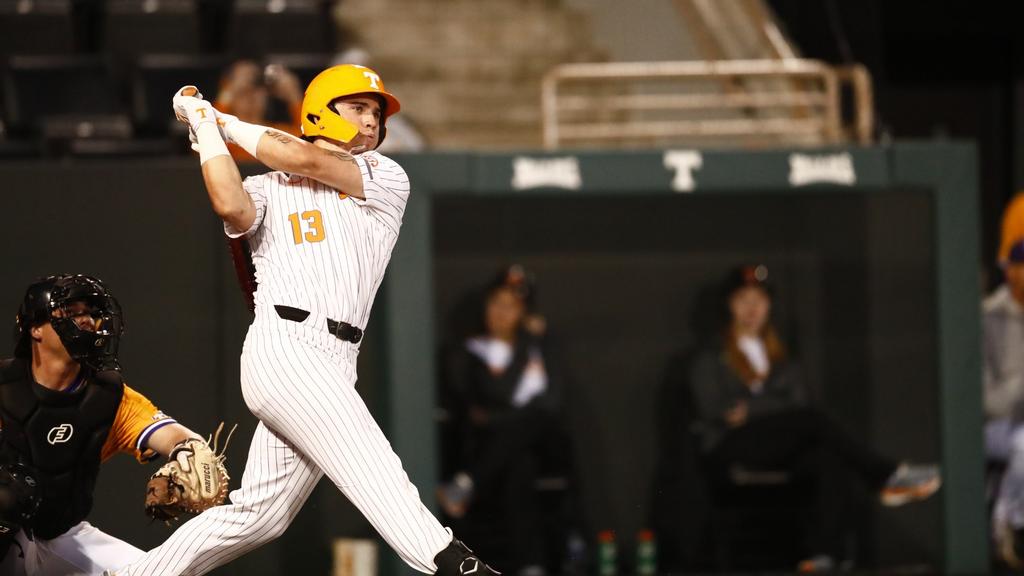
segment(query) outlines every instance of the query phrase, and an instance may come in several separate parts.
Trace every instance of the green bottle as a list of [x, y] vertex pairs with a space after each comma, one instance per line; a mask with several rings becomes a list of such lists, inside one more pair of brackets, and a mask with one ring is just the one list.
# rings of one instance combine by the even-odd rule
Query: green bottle
[[656, 544], [653, 531], [644, 529], [637, 534], [635, 575], [640, 576], [654, 576], [657, 572], [657, 553]]
[[614, 531], [608, 530], [600, 532], [597, 536], [597, 572], [599, 576], [615, 576], [617, 572], [617, 550]]

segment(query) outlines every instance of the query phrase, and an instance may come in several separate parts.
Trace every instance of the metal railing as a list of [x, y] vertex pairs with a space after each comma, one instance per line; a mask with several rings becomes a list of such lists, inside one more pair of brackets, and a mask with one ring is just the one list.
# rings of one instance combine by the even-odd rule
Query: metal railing
[[[603, 145], [649, 144], [717, 138], [753, 147], [763, 142], [816, 145], [849, 142], [869, 143], [873, 127], [871, 80], [862, 66], [838, 69], [816, 60], [785, 59], [622, 63], [580, 63], [559, 65], [547, 73], [542, 84], [543, 133], [545, 148], [554, 149], [566, 144]], [[853, 127], [843, 125], [841, 85], [844, 81], [853, 84]]]

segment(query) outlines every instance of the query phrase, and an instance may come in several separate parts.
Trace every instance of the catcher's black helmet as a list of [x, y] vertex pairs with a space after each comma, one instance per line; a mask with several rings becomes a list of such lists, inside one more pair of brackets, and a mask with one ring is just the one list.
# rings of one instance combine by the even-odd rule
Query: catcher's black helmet
[[[97, 370], [119, 370], [117, 355], [119, 341], [124, 329], [123, 315], [119, 303], [107, 290], [101, 281], [93, 277], [80, 274], [65, 274], [43, 277], [29, 286], [16, 318], [15, 333], [15, 356], [25, 358], [31, 357], [31, 343], [30, 332], [33, 327], [48, 322], [52, 325], [70, 356], [75, 360]], [[95, 319], [95, 331], [83, 330], [75, 323], [73, 311], [68, 307], [75, 303], [84, 303], [88, 314]]]

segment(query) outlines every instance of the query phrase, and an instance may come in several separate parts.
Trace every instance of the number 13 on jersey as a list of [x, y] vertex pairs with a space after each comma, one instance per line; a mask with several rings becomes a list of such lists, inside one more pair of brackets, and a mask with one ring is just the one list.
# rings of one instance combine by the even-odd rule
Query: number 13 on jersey
[[294, 244], [300, 244], [304, 241], [314, 243], [324, 240], [325, 236], [321, 212], [318, 210], [311, 210], [298, 213], [292, 213], [288, 217], [292, 227]]

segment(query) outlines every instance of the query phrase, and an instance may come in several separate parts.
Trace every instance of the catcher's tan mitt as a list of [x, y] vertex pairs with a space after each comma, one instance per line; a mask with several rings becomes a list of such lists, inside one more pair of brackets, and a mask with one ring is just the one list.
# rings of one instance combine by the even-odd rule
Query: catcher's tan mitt
[[200, 438], [190, 438], [177, 444], [172, 451], [168, 462], [152, 475], [147, 485], [145, 504], [146, 513], [153, 518], [167, 523], [178, 518], [183, 513], [197, 514], [209, 508], [220, 505], [225, 501], [228, 493], [229, 476], [224, 465], [224, 452], [235, 428], [231, 430], [221, 452], [217, 453], [217, 443], [224, 424], [220, 424], [212, 437], [212, 445]]

